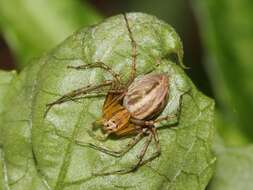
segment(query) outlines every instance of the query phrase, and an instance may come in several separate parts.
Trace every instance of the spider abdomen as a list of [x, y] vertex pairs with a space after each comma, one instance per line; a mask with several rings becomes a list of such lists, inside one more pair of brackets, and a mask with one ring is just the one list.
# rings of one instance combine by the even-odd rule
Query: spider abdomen
[[138, 119], [143, 119], [152, 118], [158, 115], [164, 108], [166, 106], [168, 94], [168, 78], [166, 75], [162, 74], [147, 74], [142, 77], [138, 78], [135, 80], [133, 82], [129, 87], [127, 92], [123, 100], [123, 106], [130, 112], [132, 117]]

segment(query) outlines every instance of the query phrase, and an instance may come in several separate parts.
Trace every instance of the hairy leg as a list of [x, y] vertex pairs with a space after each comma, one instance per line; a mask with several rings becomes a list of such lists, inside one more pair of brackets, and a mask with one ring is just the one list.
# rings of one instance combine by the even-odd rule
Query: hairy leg
[[149, 162], [158, 157], [161, 153], [161, 148], [158, 135], [157, 131], [155, 127], [152, 127], [151, 130], [154, 138], [156, 149], [156, 150], [150, 157], [145, 160], [143, 160], [140, 164], [140, 166], [145, 164]]
[[94, 63], [88, 64], [76, 66], [68, 66], [67, 68], [75, 69], [80, 70], [92, 68], [100, 68], [110, 73], [113, 77], [117, 83], [121, 84], [121, 82], [119, 74], [112, 70], [113, 69], [104, 63], [102, 62], [96, 62]]
[[136, 76], [136, 67], [137, 51], [137, 44], [133, 37], [133, 36], [128, 20], [126, 14], [123, 14], [124, 18], [128, 32], [129, 37], [131, 41], [132, 51], [131, 55], [132, 57], [131, 75], [129, 80], [128, 82], [128, 86], [132, 83]]
[[112, 150], [108, 148], [100, 146], [94, 145], [96, 144], [88, 143], [74, 139], [73, 139], [65, 134], [58, 130], [54, 127], [54, 131], [56, 135], [69, 141], [71, 141], [77, 145], [82, 147], [86, 147], [94, 149], [109, 155], [116, 157], [121, 157], [134, 147], [145, 135], [147, 131], [147, 129], [145, 129], [141, 131], [134, 137], [129, 141], [127, 145], [119, 150]]
[[[131, 167], [115, 171], [98, 173], [94, 173], [93, 175], [97, 176], [101, 176], [117, 174], [124, 174], [132, 172], [136, 170], [141, 166], [151, 161], [160, 155], [161, 151], [160, 145], [157, 133], [154, 127], [154, 132], [149, 133], [149, 134], [145, 142], [143, 147], [138, 156], [138, 159], [137, 163], [132, 166]], [[123, 156], [130, 150], [144, 137], [147, 132], [148, 129], [145, 129], [129, 141], [129, 143], [123, 148], [119, 150], [111, 150], [107, 148], [100, 146], [95, 145], [91, 143], [87, 143], [77, 140], [73, 140], [69, 137], [62, 134], [58, 131], [56, 129], [56, 134], [60, 137], [64, 138], [67, 140], [72, 141], [77, 145], [83, 147], [87, 147], [104, 153], [115, 157], [121, 157]], [[152, 140], [152, 138], [154, 138], [156, 145], [156, 152], [151, 155], [150, 157], [145, 160], [143, 160], [143, 159], [150, 144]]]
[[126, 174], [132, 172], [133, 172], [139, 168], [139, 166], [144, 165], [142, 164], [143, 160], [143, 159], [150, 144], [152, 140], [153, 136], [153, 135], [154, 134], [150, 133], [147, 138], [145, 142], [143, 147], [138, 156], [138, 160], [137, 163], [132, 166], [128, 168], [123, 169], [115, 171], [98, 173], [92, 174], [96, 176], [101, 176], [117, 174]]
[[87, 143], [80, 141], [76, 140], [75, 143], [80, 146], [87, 147], [94, 149], [109, 155], [116, 157], [121, 157], [125, 154], [131, 149], [144, 137], [145, 133], [146, 132], [140, 132], [140, 133], [135, 136], [135, 137], [131, 139], [127, 145], [119, 150], [113, 150], [103, 147], [95, 145], [91, 143]]
[[89, 85], [72, 91], [64, 95], [56, 100], [52, 102], [47, 104], [46, 107], [47, 107], [45, 113], [44, 112], [44, 116], [45, 118], [47, 114], [54, 105], [61, 104], [68, 101], [74, 101], [76, 97], [81, 96], [79, 95], [84, 95], [90, 92], [107, 86], [111, 86], [112, 85], [112, 81], [106, 81], [106, 82], [96, 85]]

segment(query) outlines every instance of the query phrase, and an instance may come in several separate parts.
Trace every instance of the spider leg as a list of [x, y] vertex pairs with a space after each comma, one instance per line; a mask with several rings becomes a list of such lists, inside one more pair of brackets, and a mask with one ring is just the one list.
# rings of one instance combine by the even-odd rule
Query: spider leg
[[70, 100], [77, 101], [84, 98], [90, 98], [103, 97], [107, 95], [108, 94], [104, 92], [100, 92], [98, 91], [97, 93], [97, 91], [93, 93], [88, 93], [83, 96], [73, 98]]
[[145, 164], [151, 161], [157, 157], [161, 154], [161, 148], [158, 136], [157, 129], [154, 127], [151, 128], [155, 143], [156, 148], [156, 152], [153, 153], [150, 157], [145, 160], [143, 160], [140, 164], [140, 166]]
[[82, 147], [86, 147], [94, 149], [109, 155], [116, 157], [121, 157], [125, 154], [137, 144], [144, 136], [146, 132], [146, 130], [144, 130], [139, 133], [133, 138], [129, 141], [127, 145], [119, 150], [112, 150], [105, 147], [95, 145], [95, 144], [83, 142], [78, 140], [74, 140], [70, 137], [62, 133], [58, 130], [55, 127], [54, 130], [56, 135], [69, 141], [72, 141], [77, 145]]
[[82, 96], [80, 96], [72, 98], [71, 99], [70, 101], [73, 101], [77, 103], [80, 103], [79, 99], [80, 100], [86, 98], [90, 98], [103, 97], [107, 95], [107, 93], [99, 92], [95, 92], [97, 93], [88, 93]]
[[132, 56], [131, 54], [132, 58], [131, 75], [127, 85], [128, 86], [132, 83], [136, 76], [136, 67], [137, 51], [137, 44], [133, 37], [133, 34], [130, 27], [126, 14], [123, 14], [126, 25], [128, 32], [129, 37], [131, 41], [132, 51]]
[[[154, 120], [144, 121], [144, 125], [148, 126], [152, 126], [157, 123], [160, 123], [161, 121], [173, 119], [177, 119], [173, 124], [176, 124], [178, 121], [177, 122], [178, 118], [177, 120], [178, 117], [178, 113], [174, 114], [173, 114], [162, 116]], [[171, 125], [172, 127], [172, 124]]]
[[[157, 132], [154, 127], [154, 132], [150, 133], [149, 134], [139, 155], [138, 156], [138, 162], [129, 168], [110, 172], [100, 173], [94, 173], [95, 176], [102, 176], [116, 174], [124, 174], [132, 172], [136, 170], [141, 166], [151, 161], [160, 155], [161, 151], [160, 145], [158, 137]], [[95, 145], [91, 143], [87, 143], [77, 140], [71, 140], [71, 138], [62, 134], [56, 130], [56, 134], [60, 137], [64, 138], [70, 141], [72, 141], [77, 145], [83, 147], [88, 147], [99, 151], [112, 156], [117, 157], [121, 157], [124, 155], [136, 145], [144, 136], [147, 131], [148, 130], [144, 130], [141, 132], [136, 136], [130, 140], [126, 147], [116, 151], [115, 150], [111, 150], [107, 148], [100, 146]], [[151, 155], [148, 159], [144, 160], [143, 159], [150, 144], [152, 140], [153, 137], [155, 140], [157, 151]]]
[[61, 104], [68, 101], [73, 101], [78, 96], [87, 94], [88, 92], [96, 90], [106, 86], [110, 86], [112, 85], [112, 81], [106, 81], [106, 82], [96, 85], [91, 86], [91, 85], [86, 86], [72, 91], [64, 95], [56, 100], [52, 102], [47, 104], [46, 107], [47, 107], [45, 112], [44, 114], [44, 118], [45, 118], [47, 114], [54, 105]]
[[137, 144], [144, 136], [145, 135], [144, 132], [140, 132], [140, 133], [130, 140], [128, 144], [124, 147], [119, 150], [113, 150], [100, 146], [95, 145], [91, 143], [85, 143], [81, 141], [76, 140], [75, 143], [80, 146], [88, 147], [99, 151], [112, 156], [117, 157], [121, 157], [125, 154]]
[[121, 84], [120, 75], [114, 71], [113, 71], [111, 67], [102, 62], [98, 61], [100, 62], [97, 62], [89, 64], [82, 65], [76, 66], [67, 66], [67, 68], [75, 69], [78, 70], [82, 70], [92, 68], [100, 68], [110, 73], [113, 77], [117, 83]]
[[96, 173], [93, 175], [97, 176], [101, 176], [117, 174], [126, 174], [137, 170], [140, 165], [141, 167], [143, 160], [143, 159], [150, 144], [152, 140], [153, 136], [152, 132], [151, 134], [150, 132], [149, 135], [146, 140], [142, 149], [139, 155], [138, 156], [138, 162], [132, 166], [128, 168], [115, 171], [102, 173]]

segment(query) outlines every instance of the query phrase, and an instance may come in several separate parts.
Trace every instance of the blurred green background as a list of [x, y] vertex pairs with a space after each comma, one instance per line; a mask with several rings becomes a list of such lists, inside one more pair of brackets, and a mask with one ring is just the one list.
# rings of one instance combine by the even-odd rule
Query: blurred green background
[[29, 64], [29, 60], [42, 54], [48, 51], [75, 31], [84, 26], [94, 24], [106, 17], [124, 12], [140, 11], [155, 15], [164, 20], [173, 26], [182, 38], [185, 53], [184, 63], [191, 68], [186, 71], [199, 89], [207, 95], [214, 98], [217, 104], [216, 119], [216, 124], [219, 134], [226, 145], [237, 146], [248, 144], [253, 141], [253, 127], [252, 123], [253, 119], [253, 66], [251, 54], [253, 50], [253, 29], [252, 14], [253, 1], [240, 0], [180, 0], [176, 1], [168, 0], [138, 0], [121, 1], [117, 0], [93, 0], [88, 1], [70, 0], [0, 0], [0, 68], [6, 70], [10, 70], [14, 69], [21, 70], [24, 66]]
[[31, 58], [38, 57], [51, 49], [79, 28], [97, 23], [106, 17], [125, 12], [139, 11], [155, 15], [173, 26], [182, 38], [185, 53], [184, 62], [191, 69], [185, 70], [202, 92], [216, 100], [216, 118], [217, 136], [214, 145], [214, 150], [218, 158], [216, 174], [209, 188], [213, 190], [253, 189], [252, 179], [253, 151], [253, 67], [252, 57], [253, 47], [253, 1], [247, 0], [158, 0], [130, 0], [126, 1], [112, 0], [32, 0], [0, 0], [0, 69], [7, 70], [15, 69], [19, 71], [30, 63]]

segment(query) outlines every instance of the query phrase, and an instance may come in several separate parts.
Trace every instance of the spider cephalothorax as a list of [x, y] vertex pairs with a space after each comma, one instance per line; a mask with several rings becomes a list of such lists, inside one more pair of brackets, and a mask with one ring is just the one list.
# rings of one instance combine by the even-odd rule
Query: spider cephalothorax
[[[47, 108], [45, 114], [46, 115], [52, 106], [79, 98], [83, 95], [86, 95], [91, 92], [109, 86], [109, 89], [106, 93], [106, 97], [102, 109], [102, 117], [97, 119], [93, 124], [92, 128], [93, 132], [97, 126], [101, 126], [103, 131], [104, 136], [98, 136], [91, 132], [90, 134], [98, 140], [105, 140], [109, 135], [113, 134], [119, 137], [125, 136], [131, 134], [135, 134], [135, 137], [128, 143], [127, 147], [119, 151], [110, 150], [90, 144], [89, 145], [90, 147], [111, 155], [114, 156], [122, 156], [127, 152], [145, 136], [148, 136], [138, 158], [138, 162], [129, 168], [111, 172], [106, 172], [99, 175], [106, 175], [114, 173], [126, 173], [136, 170], [138, 167], [155, 158], [161, 153], [158, 135], [155, 126], [154, 128], [155, 123], [174, 117], [176, 115], [170, 115], [159, 117], [159, 115], [163, 110], [167, 104], [169, 93], [169, 79], [167, 75], [162, 73], [151, 73], [137, 77], [136, 79], [136, 71], [137, 45], [133, 37], [126, 15], [122, 15], [126, 24], [126, 28], [132, 47], [132, 61], [131, 72], [129, 80], [125, 83], [122, 82], [118, 74], [111, 68], [104, 63], [100, 62], [77, 66], [70, 66], [68, 68], [77, 69], [100, 68], [110, 73], [113, 79], [97, 85], [83, 87], [62, 96], [62, 97], [51, 103], [47, 104]], [[156, 152], [148, 158], [144, 160], [145, 154], [149, 145], [153, 139], [156, 145]], [[81, 145], [83, 143], [75, 142]]]

